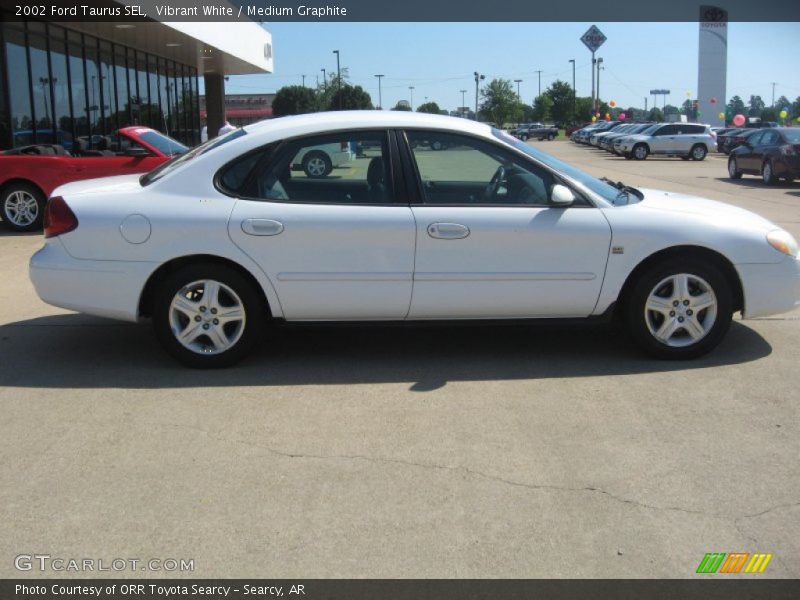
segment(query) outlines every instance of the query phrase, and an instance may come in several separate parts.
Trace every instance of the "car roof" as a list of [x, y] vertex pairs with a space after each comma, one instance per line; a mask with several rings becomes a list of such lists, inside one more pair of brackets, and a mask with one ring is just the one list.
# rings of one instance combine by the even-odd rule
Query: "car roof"
[[256, 134], [263, 132], [278, 135], [300, 134], [312, 131], [324, 132], [328, 130], [382, 128], [413, 128], [440, 129], [471, 133], [486, 136], [492, 132], [489, 125], [458, 117], [401, 111], [391, 111], [373, 110], [371, 111], [331, 111], [275, 118], [261, 121], [244, 127], [245, 132]]

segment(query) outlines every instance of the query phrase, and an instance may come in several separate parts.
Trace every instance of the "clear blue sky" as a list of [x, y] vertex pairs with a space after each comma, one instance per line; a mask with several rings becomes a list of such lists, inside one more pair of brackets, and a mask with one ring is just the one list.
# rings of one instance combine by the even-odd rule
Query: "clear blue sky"
[[[351, 83], [363, 86], [378, 105], [378, 86], [374, 74], [383, 73], [383, 107], [390, 108], [400, 99], [410, 100], [409, 86], [414, 86], [413, 99], [415, 107], [428, 99], [451, 111], [461, 103], [460, 89], [466, 89], [467, 105], [474, 104], [474, 70], [485, 73], [488, 78], [524, 79], [520, 88], [523, 101], [530, 103], [538, 92], [537, 70], [541, 70], [542, 91], [556, 78], [571, 82], [572, 69], [568, 59], [575, 58], [578, 95], [589, 96], [591, 84], [591, 54], [578, 39], [592, 23], [269, 23], [264, 25], [273, 35], [275, 74], [232, 77], [226, 86], [229, 93], [273, 92], [284, 85], [300, 84], [305, 73], [307, 85], [315, 85], [323, 67], [335, 73], [337, 59], [331, 50], [340, 49], [342, 66], [348, 68]], [[698, 61], [698, 23], [597, 23], [608, 39], [596, 55], [604, 58], [605, 70], [601, 72], [601, 98], [616, 101], [621, 107], [642, 107], [649, 89], [666, 88], [672, 91], [666, 102], [681, 105], [689, 92], [696, 97]], [[733, 23], [729, 24], [727, 96], [740, 95], [747, 101], [751, 94], [759, 94], [769, 105], [772, 93], [771, 82], [777, 82], [775, 98], [785, 95], [792, 101], [800, 95], [800, 23]]]

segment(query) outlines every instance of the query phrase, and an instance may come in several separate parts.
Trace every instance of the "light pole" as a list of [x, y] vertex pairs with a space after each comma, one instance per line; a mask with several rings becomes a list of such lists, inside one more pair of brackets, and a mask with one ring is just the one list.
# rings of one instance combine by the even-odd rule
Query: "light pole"
[[475, 120], [478, 121], [478, 104], [479, 86], [479, 82], [485, 79], [485, 75], [479, 73], [476, 71], [474, 72], [475, 82]]
[[538, 96], [541, 96], [541, 75], [542, 71], [540, 70], [536, 70], [538, 71], [534, 71], [538, 74]]
[[600, 70], [605, 68], [601, 66], [603, 62], [603, 58], [597, 58], [596, 62], [597, 72], [596, 100], [596, 104], [595, 113], [599, 109], [600, 99], [599, 101], [600, 93]]
[[302, 80], [302, 85], [305, 89], [305, 80], [306, 76], [304, 73], [302, 76], [301, 74]]
[[376, 74], [378, 75], [373, 75], [378, 79], [379, 93], [379, 104], [378, 109], [382, 111], [382, 93], [381, 84], [382, 78], [385, 76], [382, 74]]
[[464, 112], [466, 108], [465, 103], [465, 94], [467, 90], [463, 89], [460, 92], [462, 96], [462, 100], [460, 108], [459, 109], [459, 113], [460, 111], [462, 117], [465, 117]]
[[576, 98], [577, 94], [576, 87], [576, 63], [575, 59], [570, 59], [569, 62], [572, 63], [573, 79], [573, 118], [576, 111]]
[[341, 83], [340, 55], [340, 50], [334, 50], [333, 53], [336, 54], [337, 60], [337, 92], [339, 92], [339, 109], [341, 110], [342, 106]]
[[771, 83], [772, 87], [772, 99], [771, 106], [774, 107], [775, 105], [775, 87], [777, 84], [777, 82], [773, 82]]
[[411, 110], [413, 113], [414, 108], [413, 97], [413, 90], [416, 88], [413, 86], [409, 86], [408, 88], [410, 92], [410, 104]]
[[520, 79], [515, 79], [514, 81], [517, 85], [517, 91], [518, 101], [521, 102], [520, 87], [520, 83], [524, 80]]
[[323, 68], [321, 70], [323, 74], [323, 90], [326, 91], [327, 91], [327, 85], [326, 70], [327, 69]]

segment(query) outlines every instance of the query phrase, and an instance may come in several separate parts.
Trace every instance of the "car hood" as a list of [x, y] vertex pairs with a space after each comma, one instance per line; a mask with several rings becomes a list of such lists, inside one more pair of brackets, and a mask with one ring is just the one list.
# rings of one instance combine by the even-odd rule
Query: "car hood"
[[695, 196], [646, 188], [638, 188], [645, 196], [637, 205], [647, 210], [665, 213], [664, 217], [669, 219], [669, 215], [690, 215], [697, 216], [716, 224], [724, 224], [754, 228], [770, 231], [778, 228], [775, 224], [755, 213], [726, 203]]
[[142, 188], [139, 180], [143, 173], [137, 173], [77, 181], [65, 184], [57, 188], [52, 192], [51, 196], [68, 196], [94, 194], [102, 194], [135, 191]]

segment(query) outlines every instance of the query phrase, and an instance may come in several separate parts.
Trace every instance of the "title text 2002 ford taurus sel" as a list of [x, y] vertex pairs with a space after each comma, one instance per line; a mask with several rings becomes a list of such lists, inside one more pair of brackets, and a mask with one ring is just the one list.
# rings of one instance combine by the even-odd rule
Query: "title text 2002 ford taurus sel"
[[[151, 316], [158, 339], [171, 354], [190, 366], [226, 366], [242, 358], [257, 339], [266, 319], [293, 321], [573, 318], [615, 314], [623, 316], [635, 340], [650, 353], [667, 358], [694, 358], [720, 343], [736, 310], [751, 317], [786, 311], [800, 303], [800, 267], [795, 239], [770, 222], [744, 210], [708, 200], [651, 190], [638, 190], [590, 176], [488, 126], [455, 118], [374, 111], [317, 114], [279, 119], [239, 129], [207, 143], [143, 176], [123, 176], [65, 185], [56, 190], [46, 209], [46, 244], [31, 258], [30, 273], [39, 296], [51, 305], [129, 321]], [[359, 148], [358, 157], [321, 177], [308, 177], [297, 158], [312, 147], [347, 143]]]

